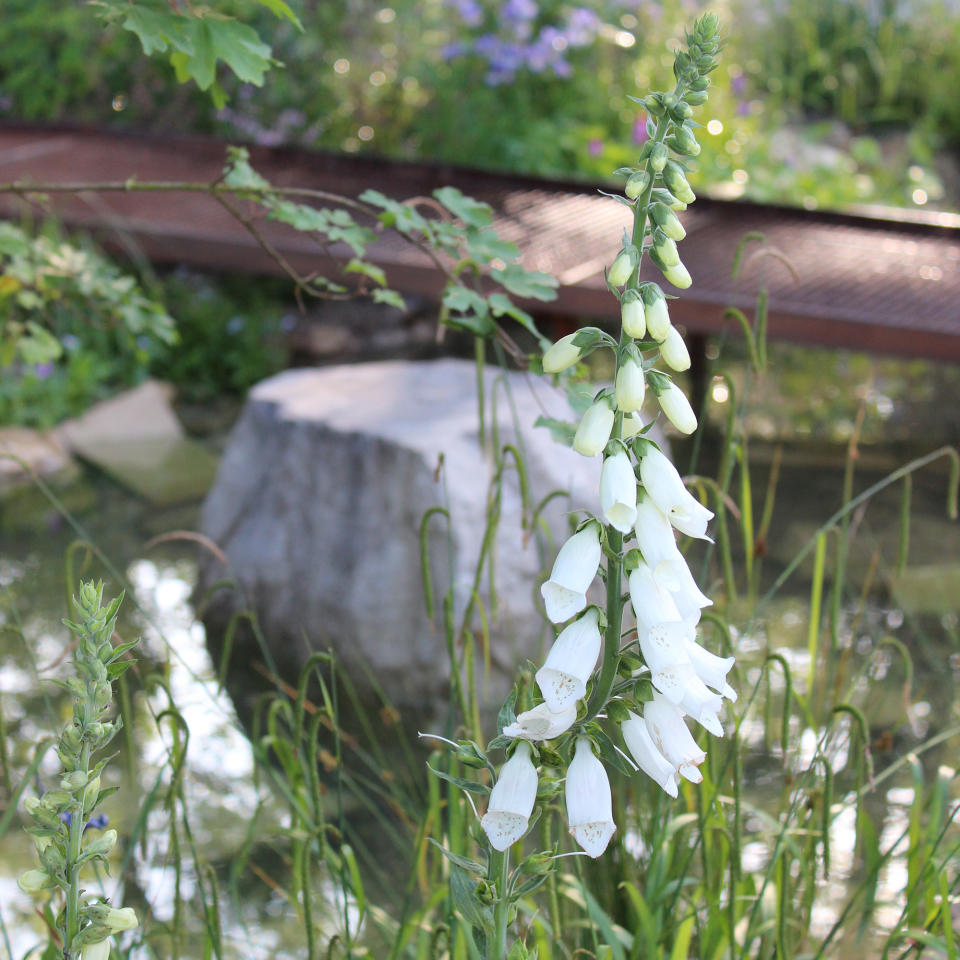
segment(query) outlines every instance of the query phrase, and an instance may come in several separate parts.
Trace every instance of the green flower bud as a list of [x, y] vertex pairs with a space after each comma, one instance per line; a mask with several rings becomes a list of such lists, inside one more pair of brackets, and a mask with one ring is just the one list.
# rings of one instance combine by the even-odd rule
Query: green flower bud
[[45, 870], [39, 869], [32, 869], [22, 874], [18, 879], [18, 884], [23, 891], [31, 895], [37, 894], [54, 886], [54, 881]]
[[572, 343], [578, 333], [573, 333], [562, 338], [554, 344], [545, 352], [542, 362], [544, 372], [551, 374], [560, 373], [577, 363], [581, 356], [581, 349]]
[[74, 793], [84, 788], [88, 781], [88, 773], [78, 770], [72, 771], [64, 776], [60, 782], [62, 789], [70, 793]]
[[637, 268], [639, 261], [639, 252], [635, 246], [629, 245], [622, 249], [611, 266], [607, 278], [608, 282], [613, 286], [622, 286], [626, 284]]
[[480, 753], [476, 745], [468, 741], [460, 741], [457, 752], [457, 756], [459, 760], [467, 766], [476, 769], [481, 769], [487, 766], [487, 761], [484, 755]]
[[653, 201], [661, 202], [671, 210], [681, 212], [687, 210], [687, 204], [677, 198], [667, 190], [663, 188], [655, 188], [650, 195]]
[[671, 327], [666, 299], [658, 288], [653, 284], [648, 284], [643, 287], [642, 292], [647, 318], [647, 327], [649, 335], [659, 342], [665, 340]]
[[658, 142], [651, 148], [650, 159], [650, 165], [653, 170], [658, 173], [664, 170], [664, 168], [669, 158], [669, 151], [667, 147], [664, 143]]
[[643, 105], [649, 114], [654, 117], [659, 118], [663, 116], [664, 112], [664, 107], [662, 94], [658, 93], [653, 93], [644, 98]]
[[110, 948], [110, 940], [106, 938], [101, 941], [83, 946], [80, 960], [109, 960]]
[[678, 122], [691, 118], [693, 114], [693, 110], [688, 104], [681, 100], [670, 111], [671, 117]]
[[540, 876], [550, 872], [553, 868], [553, 862], [556, 856], [555, 851], [543, 851], [529, 856], [521, 862], [520, 867], [521, 871], [525, 874], [533, 876]]
[[668, 161], [663, 171], [664, 181], [671, 192], [680, 200], [688, 204], [694, 202], [695, 196], [686, 179], [683, 169], [674, 161]]
[[657, 227], [653, 234], [653, 251], [665, 266], [674, 266], [680, 262], [679, 256], [676, 243]]
[[560, 791], [560, 783], [556, 778], [550, 777], [542, 777], [538, 780], [536, 798], [538, 802], [548, 801], [557, 796]]
[[708, 88], [710, 84], [710, 81], [708, 77], [700, 77], [690, 83], [690, 90], [697, 92], [705, 92]]
[[139, 924], [135, 911], [130, 907], [111, 909], [104, 921], [105, 925], [109, 928], [110, 932], [115, 934], [136, 928]]
[[648, 171], [641, 171], [632, 175], [627, 181], [625, 187], [625, 194], [629, 199], [634, 200], [644, 192], [649, 185], [650, 177]]
[[609, 700], [606, 706], [606, 712], [609, 719], [617, 724], [622, 723], [629, 719], [630, 712], [626, 705], [619, 699]]
[[83, 849], [82, 856], [86, 859], [91, 859], [97, 857], [106, 857], [114, 847], [117, 841], [117, 831], [114, 829], [109, 829], [104, 832], [101, 837], [90, 843]]
[[58, 811], [45, 801], [33, 797], [24, 802], [25, 807], [27, 811], [37, 824], [43, 827], [54, 829], [58, 829], [61, 823]]
[[688, 271], [682, 262], [671, 265], [666, 265], [663, 269], [663, 275], [668, 282], [679, 289], [688, 289], [692, 284], [692, 278]]
[[662, 202], [658, 202], [650, 206], [650, 216], [667, 237], [675, 241], [681, 241], [685, 238], [686, 233], [679, 220], [668, 206]]
[[642, 339], [646, 333], [646, 328], [643, 302], [638, 291], [632, 289], [625, 292], [621, 301], [621, 316], [623, 331], [630, 337], [637, 339]]
[[671, 326], [667, 336], [661, 344], [660, 349], [660, 354], [665, 363], [673, 370], [680, 372], [687, 370], [691, 364], [690, 356], [684, 341], [678, 330]]
[[701, 148], [691, 128], [685, 125], [676, 129], [675, 134], [673, 139], [678, 143], [681, 149], [677, 151], [690, 156], [697, 156], [701, 152]]
[[635, 412], [642, 408], [645, 395], [645, 379], [642, 367], [629, 355], [621, 365], [617, 373], [615, 383], [615, 401], [618, 409], [627, 413]]
[[96, 804], [100, 791], [101, 780], [99, 776], [92, 778], [83, 791], [82, 806], [84, 814], [91, 812]]
[[686, 98], [689, 103], [694, 106], [699, 106], [707, 102], [708, 98], [708, 95], [706, 91], [691, 90], [686, 94]]
[[677, 105], [679, 101], [676, 95], [671, 92], [662, 94], [661, 101], [664, 107], [667, 111], [671, 111]]

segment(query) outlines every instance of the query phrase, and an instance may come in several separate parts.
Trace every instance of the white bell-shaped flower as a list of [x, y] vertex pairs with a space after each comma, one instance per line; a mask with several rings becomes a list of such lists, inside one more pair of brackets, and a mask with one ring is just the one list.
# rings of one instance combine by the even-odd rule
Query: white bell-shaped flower
[[643, 405], [645, 397], [645, 377], [641, 366], [632, 358], [628, 357], [623, 363], [617, 373], [615, 384], [615, 401], [618, 409], [627, 413], [639, 411]]
[[674, 798], [678, 796], [678, 787], [677, 770], [663, 755], [657, 748], [650, 735], [645, 721], [642, 717], [630, 712], [627, 721], [621, 724], [621, 730], [625, 744], [637, 765], [669, 795]]
[[694, 640], [687, 639], [687, 654], [697, 674], [705, 684], [733, 701], [737, 699], [736, 691], [727, 683], [727, 676], [736, 661], [734, 657], [721, 657], [709, 652]]
[[660, 346], [660, 354], [665, 363], [672, 369], [679, 372], [685, 371], [690, 368], [691, 362], [689, 353], [683, 338], [675, 327], [671, 327]]
[[715, 736], [723, 737], [723, 729], [718, 715], [722, 705], [722, 698], [708, 689], [696, 673], [691, 663], [686, 663], [665, 667], [651, 675], [651, 680], [656, 690], [674, 705], [693, 718]]
[[604, 852], [616, 828], [612, 815], [612, 798], [608, 777], [600, 760], [593, 754], [589, 740], [581, 736], [577, 742], [574, 757], [567, 770], [565, 785], [565, 797], [569, 831], [576, 841], [590, 857], [597, 858]]
[[653, 625], [668, 621], [682, 621], [681, 616], [669, 591], [658, 584], [650, 567], [643, 562], [630, 573], [628, 580], [631, 602], [637, 622], [638, 635], [643, 638]]
[[713, 601], [699, 589], [692, 575], [686, 562], [680, 555], [680, 562], [673, 565], [671, 572], [677, 577], [677, 585], [670, 588], [675, 603], [682, 619], [692, 619], [694, 623], [699, 622], [700, 612], [703, 608], [712, 605]]
[[640, 650], [648, 667], [653, 675], [667, 669], [685, 664], [689, 669], [693, 669], [688, 649], [690, 629], [685, 621], [675, 620], [662, 622], [652, 625], [639, 640]]
[[637, 540], [637, 544], [647, 564], [651, 569], [658, 584], [670, 590], [679, 589], [683, 581], [679, 568], [680, 564], [685, 564], [677, 546], [673, 528], [666, 516], [653, 501], [650, 496], [645, 493], [638, 501], [634, 530]]
[[581, 349], [577, 346], [573, 342], [579, 331], [562, 338], [552, 345], [544, 354], [542, 362], [544, 372], [551, 374], [560, 373], [577, 363], [581, 356]]
[[518, 715], [515, 722], [505, 727], [502, 732], [504, 736], [514, 738], [518, 737], [534, 741], [551, 740], [565, 732], [573, 725], [577, 716], [577, 702], [572, 702], [563, 710], [557, 713], [551, 711], [546, 703], [542, 703], [533, 708]]
[[609, 440], [614, 422], [614, 412], [609, 403], [606, 399], [601, 399], [590, 406], [584, 414], [574, 436], [573, 445], [574, 450], [584, 456], [592, 457], [601, 453]]
[[628, 440], [638, 435], [645, 425], [639, 414], [625, 415], [622, 424], [621, 439]]
[[603, 515], [609, 524], [622, 533], [629, 533], [636, 519], [637, 483], [630, 457], [623, 449], [604, 460], [600, 481], [600, 502]]
[[682, 262], [670, 265], [665, 265], [662, 270], [664, 276], [667, 281], [679, 289], [688, 289], [692, 284], [692, 279], [690, 273]]
[[598, 659], [602, 643], [596, 608], [591, 608], [586, 614], [565, 628], [556, 639], [543, 665], [537, 672], [535, 678], [549, 709], [558, 714], [586, 694], [586, 682], [592, 673]]
[[681, 711], [664, 697], [655, 692], [654, 699], [644, 705], [644, 718], [651, 737], [658, 750], [677, 770], [680, 775], [691, 782], [698, 783], [702, 781], [702, 776], [697, 768], [703, 761], [706, 755], [697, 745], [685, 723]]
[[602, 553], [598, 523], [590, 523], [567, 540], [560, 550], [554, 563], [550, 579], [541, 588], [548, 618], [554, 623], [564, 622], [587, 607], [586, 592], [597, 573]]
[[658, 394], [657, 398], [663, 412], [674, 426], [681, 432], [685, 434], [692, 434], [697, 429], [697, 418], [684, 392], [675, 383], [671, 382]]
[[497, 780], [491, 792], [487, 810], [481, 820], [481, 825], [495, 850], [502, 852], [524, 836], [527, 830], [536, 797], [538, 781], [536, 769], [531, 759], [531, 746], [526, 740], [520, 740], [513, 754], [502, 767]]
[[674, 528], [689, 536], [706, 539], [706, 526], [714, 514], [689, 493], [676, 469], [667, 457], [654, 447], [649, 445], [640, 462], [641, 482], [653, 501], [666, 516]]

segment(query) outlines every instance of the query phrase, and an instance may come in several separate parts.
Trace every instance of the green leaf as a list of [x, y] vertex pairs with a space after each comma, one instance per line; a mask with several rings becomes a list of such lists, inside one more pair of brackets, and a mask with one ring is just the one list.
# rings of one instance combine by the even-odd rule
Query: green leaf
[[554, 277], [547, 273], [536, 271], [528, 271], [518, 264], [509, 264], [503, 269], [491, 269], [491, 277], [502, 285], [511, 293], [519, 297], [550, 301], [555, 300], [557, 296], [556, 290], [558, 283]]
[[450, 877], [450, 885], [451, 897], [454, 907], [467, 923], [490, 935], [494, 928], [493, 913], [491, 906], [481, 903], [476, 896], [476, 883], [467, 872], [457, 865], [452, 865]]
[[343, 272], [348, 273], [358, 273], [369, 278], [382, 287], [386, 286], [386, 277], [383, 269], [371, 263], [354, 258], [343, 268]]
[[534, 427], [546, 427], [550, 432], [555, 441], [567, 446], [572, 446], [573, 441], [577, 428], [577, 424], [563, 421], [543, 416], [539, 416], [535, 422]]
[[375, 289], [372, 293], [372, 299], [374, 303], [381, 303], [402, 310], [406, 310], [406, 304], [403, 298], [398, 292], [391, 289]]
[[115, 679], [121, 676], [137, 661], [133, 659], [127, 659], [129, 660], [114, 661], [107, 666], [107, 672], [110, 679]]
[[[456, 284], [447, 286], [442, 302], [446, 312], [442, 320], [446, 325], [467, 330], [478, 336], [490, 336], [494, 329], [493, 323], [489, 316], [489, 308], [485, 298], [466, 287]], [[456, 311], [458, 315], [450, 315], [448, 311]]]
[[26, 325], [29, 332], [19, 340], [18, 348], [21, 356], [26, 363], [36, 365], [48, 363], [58, 359], [62, 352], [62, 347], [59, 341], [50, 331], [33, 321], [28, 321]]
[[[350, 247], [357, 259], [365, 254], [367, 245], [376, 240], [373, 231], [356, 223], [348, 212], [340, 209], [315, 208], [307, 205], [285, 200], [271, 200], [268, 218], [286, 223], [301, 232], [314, 232], [322, 234], [332, 243], [343, 242]], [[355, 269], [345, 268], [348, 272], [362, 272], [385, 284], [385, 276], [379, 271], [382, 281], [376, 279], [377, 267], [367, 264], [364, 270], [360, 266], [362, 261], [356, 259], [351, 261]]]
[[513, 260], [519, 257], [520, 252], [517, 246], [510, 242], [502, 240], [492, 229], [478, 230], [469, 226], [466, 232], [467, 247], [471, 255], [478, 260], [485, 261], [496, 259], [507, 261]]
[[469, 227], [480, 228], [489, 226], [493, 219], [493, 211], [489, 205], [465, 195], [457, 188], [447, 186], [433, 190], [433, 195], [447, 210], [460, 219]]
[[551, 342], [539, 333], [531, 316], [525, 311], [515, 305], [505, 294], [499, 293], [489, 295], [488, 302], [493, 315], [497, 317], [507, 315], [515, 320], [536, 337], [542, 348], [548, 348]]
[[429, 227], [428, 222], [412, 207], [389, 198], [378, 191], [367, 189], [359, 196], [359, 200], [384, 210], [379, 219], [384, 225], [395, 229], [404, 235], [408, 235], [416, 231], [426, 234]]
[[263, 77], [272, 64], [270, 47], [262, 42], [253, 28], [236, 20], [208, 17], [183, 18], [183, 34], [187, 42], [179, 46], [170, 58], [180, 81], [192, 78], [201, 90], [209, 90], [215, 82], [217, 62], [221, 60], [243, 81], [259, 86], [263, 85]]
[[145, 55], [150, 56], [156, 53], [166, 52], [168, 48], [190, 55], [193, 50], [185, 29], [186, 18], [168, 11], [155, 10], [136, 5], [127, 5], [124, 9], [124, 18], [120, 25], [137, 36]]
[[137, 645], [140, 641], [139, 637], [138, 639], [121, 644], [115, 647], [108, 663], [111, 663], [119, 659], [125, 653]]
[[433, 838], [428, 838], [429, 842], [443, 853], [445, 857], [453, 863], [465, 870], [474, 876], [481, 877], [485, 875], [486, 871], [486, 867], [474, 860], [461, 856], [450, 851], [444, 847]]
[[515, 683], [503, 704], [498, 711], [497, 722], [498, 735], [502, 736], [503, 729], [508, 726], [512, 725], [516, 720], [515, 707], [519, 692], [517, 683]]
[[269, 182], [253, 169], [249, 162], [249, 153], [246, 148], [230, 146], [227, 150], [227, 163], [225, 169], [224, 184], [231, 188], [240, 190], [245, 188], [263, 190], [270, 188]]
[[631, 777], [636, 771], [626, 759], [617, 751], [613, 743], [603, 730], [598, 727], [590, 732], [599, 749], [601, 758], [608, 766], [612, 766], [626, 777]]
[[491, 787], [464, 778], [460, 778], [436, 769], [427, 764], [428, 769], [435, 775], [441, 779], [454, 785], [468, 792], [483, 796], [488, 795], [491, 791]]
[[280, 19], [286, 19], [293, 23], [301, 32], [304, 30], [301, 22], [289, 5], [283, 0], [254, 0], [269, 10]]
[[594, 396], [593, 385], [584, 381], [574, 381], [567, 384], [565, 390], [568, 402], [571, 408], [576, 414], [581, 415], [591, 406], [594, 400]]

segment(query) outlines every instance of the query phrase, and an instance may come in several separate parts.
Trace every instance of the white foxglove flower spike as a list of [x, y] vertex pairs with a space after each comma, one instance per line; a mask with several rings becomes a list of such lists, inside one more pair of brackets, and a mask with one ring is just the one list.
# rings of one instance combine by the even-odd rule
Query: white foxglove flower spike
[[590, 857], [597, 858], [604, 852], [616, 828], [612, 815], [612, 797], [608, 778], [602, 763], [594, 756], [589, 740], [582, 736], [577, 741], [574, 757], [567, 770], [565, 786], [565, 798], [569, 831], [580, 846]]
[[643, 714], [649, 732], [656, 747], [678, 771], [681, 776], [693, 783], [702, 782], [702, 775], [697, 768], [703, 761], [706, 755], [698, 746], [686, 726], [681, 711], [662, 696], [656, 693], [652, 701], [645, 704]]
[[677, 770], [663, 755], [657, 748], [651, 737], [644, 719], [629, 711], [628, 720], [621, 724], [621, 731], [628, 750], [640, 769], [652, 779], [670, 796], [676, 798], [678, 794]]
[[553, 374], [562, 372], [578, 362], [581, 356], [581, 349], [572, 343], [579, 331], [562, 338], [551, 346], [543, 355], [542, 365], [545, 373]]
[[713, 601], [700, 590], [695, 582], [687, 564], [680, 554], [680, 562], [672, 567], [672, 571], [678, 578], [678, 585], [670, 588], [673, 598], [682, 619], [691, 619], [695, 624], [699, 622], [701, 609], [712, 605]]
[[535, 678], [549, 709], [555, 713], [559, 713], [584, 696], [586, 692], [586, 683], [593, 671], [600, 653], [602, 639], [598, 624], [598, 611], [592, 607], [585, 615], [564, 629], [554, 643], [543, 666], [537, 671]]
[[638, 546], [646, 563], [651, 569], [658, 584], [670, 590], [679, 589], [683, 582], [679, 566], [685, 563], [677, 545], [673, 528], [666, 516], [645, 492], [637, 504], [637, 512], [634, 528]]
[[614, 398], [618, 409], [626, 413], [632, 413], [638, 411], [642, 408], [645, 397], [646, 382], [642, 368], [634, 359], [627, 357], [616, 374]]
[[648, 446], [640, 462], [641, 482], [656, 505], [666, 516], [675, 529], [689, 536], [708, 540], [705, 527], [714, 514], [689, 493], [676, 469], [667, 457], [653, 446]]
[[502, 734], [513, 739], [518, 737], [535, 741], [554, 739], [569, 729], [577, 718], [577, 704], [573, 702], [561, 712], [554, 713], [545, 702], [518, 715], [514, 723], [504, 727]]
[[583, 416], [575, 434], [572, 448], [583, 456], [592, 457], [601, 453], [609, 440], [614, 422], [614, 412], [609, 403], [606, 399], [601, 399], [590, 406]]
[[728, 657], [724, 658], [711, 653], [693, 640], [687, 640], [687, 654], [697, 674], [706, 685], [732, 700], [737, 700], [736, 691], [727, 683], [727, 675], [735, 663], [735, 657]]
[[681, 432], [688, 435], [693, 433], [697, 428], [697, 418], [684, 392], [675, 383], [671, 382], [658, 394], [657, 398], [663, 412], [674, 426]]
[[587, 607], [586, 592], [597, 573], [602, 553], [599, 525], [592, 521], [580, 531], [569, 538], [561, 548], [554, 563], [550, 579], [541, 588], [548, 618], [554, 623], [562, 623]]
[[609, 524], [622, 533], [629, 533], [636, 518], [637, 483], [630, 456], [622, 450], [604, 460], [600, 481], [600, 502], [603, 515]]
[[532, 761], [530, 744], [525, 740], [520, 740], [511, 758], [502, 766], [497, 780], [491, 792], [487, 810], [481, 820], [481, 825], [494, 848], [501, 852], [523, 837], [527, 830], [536, 797], [538, 780], [535, 766]]

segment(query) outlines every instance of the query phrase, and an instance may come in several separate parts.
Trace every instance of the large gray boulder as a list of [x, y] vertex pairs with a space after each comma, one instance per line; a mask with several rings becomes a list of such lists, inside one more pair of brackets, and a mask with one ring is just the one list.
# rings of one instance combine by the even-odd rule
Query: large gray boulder
[[[202, 515], [202, 532], [224, 552], [227, 568], [210, 552], [204, 557], [197, 597], [221, 579], [233, 579], [239, 590], [218, 590], [202, 611], [216, 657], [230, 618], [243, 607], [253, 610], [277, 668], [289, 683], [312, 651], [332, 648], [363, 689], [368, 668], [396, 706], [425, 715], [445, 701], [450, 677], [441, 602], [451, 582], [457, 620], [468, 602], [485, 532], [494, 461], [492, 444], [479, 443], [475, 365], [462, 360], [427, 362], [385, 362], [289, 371], [261, 383], [252, 391], [233, 433]], [[554, 441], [546, 429], [532, 427], [539, 414], [573, 419], [562, 395], [534, 377], [486, 371], [486, 399], [497, 396], [499, 447], [513, 443], [523, 454], [532, 505], [554, 490], [566, 490], [542, 512], [553, 538], [521, 529], [523, 508], [512, 460], [504, 473], [499, 524], [493, 546], [495, 602], [490, 601], [489, 564], [482, 577], [480, 595], [491, 626], [491, 699], [499, 698], [508, 687], [519, 658], [539, 656], [546, 638], [536, 581], [569, 529], [570, 510], [597, 509], [600, 458], [586, 459]], [[435, 515], [428, 524], [427, 546], [438, 610], [432, 620], [427, 617], [421, 571], [420, 525], [426, 511], [439, 505], [449, 510], [450, 523]], [[264, 660], [251, 632], [240, 630], [231, 655], [232, 687], [254, 659]]]

